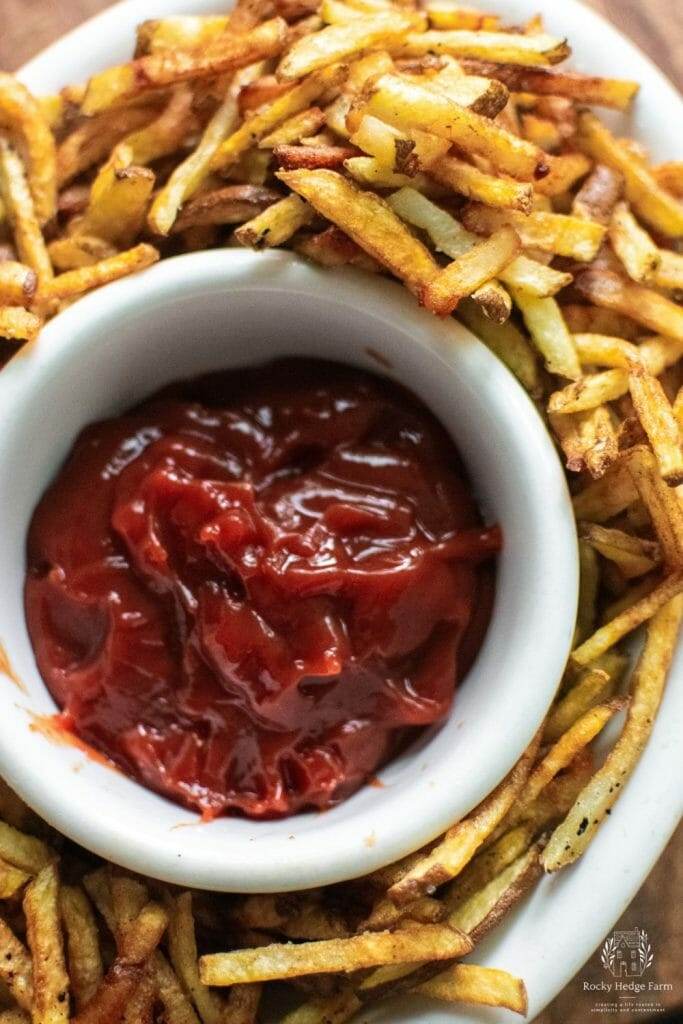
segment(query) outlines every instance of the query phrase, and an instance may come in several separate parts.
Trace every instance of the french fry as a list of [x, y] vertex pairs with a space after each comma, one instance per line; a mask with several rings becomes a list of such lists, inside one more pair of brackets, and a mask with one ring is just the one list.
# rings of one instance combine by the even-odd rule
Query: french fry
[[24, 896], [23, 905], [27, 926], [27, 941], [32, 957], [34, 993], [32, 1011], [33, 1020], [51, 1024], [61, 1024], [69, 1021], [69, 979], [66, 971], [59, 913], [59, 880], [54, 863], [44, 867], [28, 887]]
[[11, 995], [20, 1007], [26, 1010], [32, 1010], [34, 996], [32, 963], [30, 954], [5, 921], [0, 918], [0, 979], [7, 987]]
[[294, 234], [313, 219], [314, 209], [296, 195], [290, 195], [275, 203], [236, 230], [235, 237], [240, 244], [253, 248], [275, 247], [284, 243]]
[[22, 832], [3, 821], [0, 821], [0, 857], [10, 864], [32, 875], [36, 875], [54, 858], [48, 846], [42, 840]]
[[619, 172], [604, 164], [596, 164], [591, 173], [581, 186], [572, 203], [572, 215], [594, 221], [605, 226], [609, 225], [613, 212], [623, 193], [623, 177]]
[[550, 119], [531, 113], [524, 113], [519, 115], [520, 133], [526, 139], [547, 152], [554, 153], [558, 151], [562, 145], [563, 140], [562, 135], [557, 125]]
[[520, 330], [512, 323], [497, 324], [488, 319], [473, 301], [468, 300], [462, 302], [457, 309], [457, 317], [503, 361], [531, 395], [538, 395], [540, 387], [540, 377], [538, 363], [535, 353]]
[[151, 961], [151, 971], [155, 984], [159, 1001], [163, 1008], [166, 1024], [199, 1024], [199, 1019], [192, 1005], [183, 990], [173, 970], [163, 954], [158, 951], [153, 954]]
[[634, 157], [628, 149], [590, 112], [584, 110], [579, 116], [577, 141], [589, 156], [618, 170], [624, 177], [626, 197], [637, 214], [648, 224], [664, 235], [673, 238], [683, 235], [683, 206], [660, 186], [645, 164]]
[[235, 224], [243, 223], [279, 200], [282, 196], [273, 189], [252, 185], [231, 185], [201, 193], [185, 204], [173, 226], [172, 233], [182, 232], [189, 228], [204, 225]]
[[606, 528], [598, 524], [582, 523], [579, 530], [581, 538], [591, 545], [599, 554], [618, 565], [625, 578], [629, 579], [649, 573], [661, 562], [661, 555], [658, 544], [613, 528]]
[[0, 338], [15, 341], [31, 341], [36, 338], [42, 325], [40, 317], [21, 307], [15, 306], [0, 306]]
[[173, 90], [167, 104], [156, 118], [141, 128], [125, 136], [120, 145], [128, 147], [128, 163], [138, 166], [145, 166], [160, 158], [176, 153], [197, 123], [192, 109], [193, 95], [191, 87], [187, 84], [182, 84]]
[[[576, 626], [574, 636], [574, 645], [578, 644], [588, 637], [594, 630], [597, 617], [597, 601], [600, 584], [600, 568], [597, 555], [593, 548], [579, 538], [578, 544], [579, 564], [579, 591]], [[611, 480], [617, 470], [621, 471], [634, 496], [633, 501], [638, 496], [631, 477], [624, 463], [617, 463], [608, 468], [606, 475]], [[576, 504], [581, 498], [581, 494], [574, 500], [575, 514], [578, 518]], [[591, 485], [585, 490], [590, 492], [590, 486], [602, 488], [604, 484]]]
[[683, 198], [683, 161], [668, 161], [652, 168], [652, 172], [659, 185], [664, 189], [679, 198]]
[[224, 34], [229, 27], [229, 19], [228, 15], [208, 16], [189, 16], [185, 15], [146, 20], [138, 25], [136, 31], [136, 57], [161, 51], [171, 51], [177, 48], [190, 48], [213, 43]]
[[658, 379], [645, 371], [643, 367], [634, 364], [629, 375], [629, 389], [636, 412], [649, 440], [659, 464], [661, 475], [671, 485], [683, 484], [683, 450], [679, 425], [672, 408]]
[[159, 260], [159, 253], [155, 248], [142, 242], [135, 247], [86, 267], [60, 274], [51, 281], [46, 288], [46, 296], [51, 299], [63, 300], [76, 297], [90, 290], [146, 268]]
[[581, 376], [581, 370], [573, 338], [566, 326], [559, 306], [553, 297], [536, 298], [512, 288], [511, 294], [521, 312], [532, 340], [543, 357], [548, 371], [575, 380]]
[[441, 29], [466, 29], [472, 31], [496, 31], [500, 26], [500, 18], [494, 14], [486, 13], [459, 5], [443, 4], [436, 0], [432, 0], [425, 8], [429, 22], [432, 28]]
[[111, 243], [96, 237], [78, 234], [73, 236], [56, 239], [48, 245], [48, 252], [54, 268], [59, 272], [73, 270], [90, 266], [99, 261], [116, 255], [117, 250]]
[[120, 1021], [126, 1009], [144, 977], [143, 969], [139, 966], [123, 965], [115, 960], [102, 981], [95, 995], [84, 1009], [71, 1019], [74, 1024], [99, 1024], [106, 1021]]
[[519, 252], [521, 246], [519, 238], [514, 229], [507, 227], [502, 229], [461, 255], [433, 277], [425, 286], [421, 298], [423, 304], [438, 315], [446, 316], [454, 310], [462, 298], [470, 295], [493, 278], [512, 261]]
[[585, 850], [605, 816], [614, 804], [647, 743], [662, 696], [683, 613], [683, 598], [679, 596], [661, 606], [650, 622], [645, 644], [634, 673], [631, 690], [631, 701], [624, 729], [604, 763], [582, 791], [567, 817], [554, 832], [541, 856], [542, 865], [546, 871], [555, 871], [575, 861]]
[[594, 306], [570, 304], [562, 305], [563, 315], [570, 330], [575, 333], [589, 333], [610, 335], [632, 341], [638, 339], [642, 332], [640, 325], [630, 318], [615, 311]]
[[12, 140], [19, 144], [25, 160], [28, 183], [31, 192], [36, 218], [41, 225], [52, 219], [56, 212], [57, 189], [56, 170], [56, 149], [53, 135], [40, 106], [26, 87], [13, 76], [5, 72], [0, 72], [0, 126], [7, 130]]
[[656, 287], [678, 291], [683, 289], [683, 256], [669, 250], [659, 249], [659, 264], [652, 274], [651, 283]]
[[172, 964], [186, 992], [191, 998], [199, 1013], [203, 1024], [219, 1024], [223, 1019], [223, 1008], [217, 995], [213, 993], [200, 981], [197, 963], [197, 949], [195, 937], [195, 928], [192, 910], [192, 896], [188, 891], [172, 899], [169, 923], [169, 953]]
[[268, 149], [274, 149], [276, 146], [295, 143], [307, 136], [311, 136], [325, 125], [326, 115], [320, 107], [312, 106], [293, 115], [287, 119], [278, 127], [260, 140], [258, 144], [259, 148]]
[[69, 974], [72, 992], [78, 1011], [82, 1010], [94, 996], [103, 978], [103, 970], [98, 931], [91, 905], [81, 888], [74, 886], [62, 886], [60, 892], [60, 912], [66, 935]]
[[525, 823], [508, 829], [505, 818], [496, 831], [501, 833], [494, 840], [492, 836], [477, 855], [456, 879], [446, 887], [442, 899], [444, 905], [450, 913], [483, 888], [521, 856], [527, 852], [533, 840], [535, 828]]
[[436, 847], [408, 870], [403, 877], [388, 889], [388, 896], [397, 906], [402, 906], [457, 876], [473, 857], [476, 851], [499, 823], [517, 798], [530, 772], [540, 738], [536, 736], [511, 771], [488, 797], [463, 820], [452, 827]]
[[355, 242], [336, 227], [332, 226], [317, 234], [296, 240], [294, 246], [295, 251], [304, 257], [322, 266], [330, 268], [348, 265], [353, 265], [372, 273], [381, 271], [381, 265], [371, 257], [366, 254]]
[[638, 347], [620, 337], [594, 333], [574, 333], [574, 342], [581, 362], [611, 368], [629, 368], [632, 364], [641, 361]]
[[611, 602], [604, 607], [601, 618], [601, 623], [606, 623], [634, 604], [643, 597], [650, 593], [656, 587], [657, 579], [653, 576], [648, 576], [627, 588], [617, 599]]
[[612, 696], [627, 666], [627, 660], [625, 656], [610, 651], [592, 665], [583, 670], [577, 682], [554, 705], [546, 721], [543, 736], [543, 742], [554, 743], [586, 713], [600, 703], [608, 701]]
[[90, 78], [81, 108], [83, 114], [90, 116], [139, 96], [147, 91], [178, 84], [183, 81], [223, 74], [246, 66], [262, 59], [279, 55], [285, 45], [287, 28], [283, 19], [275, 18], [240, 36], [226, 34], [212, 46], [194, 49], [175, 49], [170, 53], [162, 52], [149, 54], [122, 65], [114, 66]]
[[621, 397], [628, 389], [628, 371], [621, 369], [613, 369], [581, 377], [574, 383], [551, 395], [547, 410], [552, 414], [571, 414], [590, 410]]
[[463, 1003], [470, 1005], [483, 1005], [506, 1008], [522, 1015], [526, 1015], [527, 1005], [527, 997], [524, 982], [505, 971], [468, 964], [456, 964], [435, 977], [416, 986], [415, 991], [420, 994], [446, 1002]]
[[5, 140], [0, 137], [0, 196], [4, 202], [7, 218], [13, 234], [16, 247], [21, 261], [35, 271], [40, 287], [48, 283], [53, 275], [52, 267], [36, 213], [21, 159]]
[[619, 444], [609, 411], [605, 405], [598, 405], [586, 411], [570, 414], [549, 414], [549, 420], [553, 431], [559, 441], [565, 455], [567, 468], [574, 472], [579, 472], [585, 469], [595, 478], [600, 478], [619, 457]]
[[[449, 90], [449, 96], [392, 75], [383, 75], [376, 82], [363, 110], [400, 128], [418, 128], [460, 145], [469, 152], [485, 157], [500, 171], [519, 179], [530, 181], [542, 178], [549, 170], [548, 159], [541, 150], [500, 127], [470, 107], [480, 105], [476, 100], [467, 107], [461, 106], [457, 97]], [[495, 96], [495, 105], [489, 109], [498, 112], [506, 100], [505, 94], [495, 94], [487, 87], [481, 98], [482, 105], [489, 103], [489, 96]]]
[[668, 576], [650, 593], [604, 625], [572, 652], [571, 659], [575, 666], [585, 667], [611, 649], [618, 641], [648, 620], [665, 604], [677, 596], [683, 589], [683, 573], [675, 572]]
[[100, 171], [92, 184], [89, 203], [75, 234], [81, 233], [123, 247], [130, 245], [139, 234], [144, 223], [155, 182], [155, 175], [147, 168], [130, 165], [131, 150], [122, 143]]
[[296, 80], [367, 49], [376, 48], [383, 44], [400, 42], [413, 26], [413, 17], [395, 9], [359, 18], [344, 24], [327, 26], [320, 31], [298, 40], [281, 60], [277, 70], [278, 77], [286, 82]]
[[457, 30], [430, 30], [423, 32], [412, 32], [408, 34], [402, 51], [408, 55], [417, 56], [427, 53], [445, 53], [460, 58], [486, 60], [497, 63], [511, 63], [519, 65], [543, 65], [559, 63], [569, 56], [570, 50], [565, 40], [543, 34], [521, 35], [517, 33]]
[[675, 303], [653, 290], [628, 281], [609, 271], [588, 270], [581, 273], [575, 280], [575, 285], [580, 294], [595, 304], [625, 315], [648, 328], [676, 340], [683, 341], [683, 309]]
[[612, 247], [628, 274], [633, 280], [641, 283], [651, 281], [661, 262], [660, 251], [646, 231], [641, 228], [625, 203], [621, 202], [616, 205], [610, 222], [608, 234]]
[[575, 217], [551, 212], [535, 211], [527, 215], [513, 211], [496, 209], [478, 204], [471, 204], [463, 210], [462, 221], [469, 230], [485, 234], [497, 230], [506, 223], [516, 228], [524, 245], [536, 248], [583, 262], [589, 262], [594, 259], [605, 237], [606, 229], [601, 225]]
[[4, 861], [0, 860], [0, 899], [7, 900], [17, 895], [24, 887], [30, 879], [30, 875], [26, 872]]
[[353, 1017], [360, 1008], [362, 1004], [353, 991], [346, 990], [331, 996], [312, 1000], [287, 1014], [282, 1020], [282, 1024], [344, 1024]]
[[157, 109], [153, 106], [131, 106], [111, 110], [86, 120], [66, 136], [57, 148], [57, 180], [60, 188], [108, 156], [115, 145], [120, 141], [154, 120], [157, 115]]
[[656, 459], [653, 453], [640, 445], [629, 453], [628, 468], [635, 486], [649, 514], [661, 546], [663, 558], [666, 564], [676, 568], [683, 565], [683, 511], [675, 490], [669, 487], [661, 477]]
[[443, 904], [438, 900], [427, 897], [422, 897], [399, 909], [389, 900], [385, 899], [381, 900], [373, 908], [371, 915], [364, 921], [361, 930], [366, 931], [381, 931], [394, 928], [401, 922], [439, 923], [444, 920], [446, 913]]
[[400, 188], [409, 185], [417, 189], [429, 190], [431, 183], [423, 174], [419, 174], [412, 176], [390, 170], [375, 158], [362, 156], [364, 157], [355, 157], [344, 160], [344, 167], [359, 184], [366, 185], [376, 188]]
[[477, 74], [496, 78], [502, 82], [512, 91], [567, 97], [579, 103], [611, 107], [620, 110], [627, 110], [639, 88], [638, 84], [631, 81], [590, 76], [574, 72], [538, 67], [526, 67], [519, 62], [507, 65], [500, 63], [485, 63], [478, 61], [464, 61], [463, 66], [467, 74]]
[[467, 934], [476, 945], [511, 909], [526, 893], [541, 873], [538, 846], [533, 846], [485, 886], [458, 905], [451, 913], [448, 920], [452, 927], [458, 927]]
[[363, 249], [403, 280], [411, 290], [419, 296], [438, 268], [428, 251], [407, 229], [384, 201], [372, 193], [359, 190], [336, 172], [327, 170], [307, 171], [306, 170], [278, 172], [277, 176], [284, 184], [307, 200], [316, 210], [343, 230]]
[[352, 158], [356, 157], [357, 152], [353, 147], [330, 145], [279, 145], [273, 151], [273, 155], [276, 165], [287, 170], [300, 168], [309, 169], [338, 169], [352, 162]]
[[464, 196], [484, 203], [490, 206], [499, 206], [521, 211], [526, 213], [530, 212], [533, 189], [531, 185], [517, 182], [482, 172], [476, 167], [453, 156], [444, 156], [430, 165], [428, 173], [441, 184]]
[[158, 903], [151, 901], [143, 906], [135, 918], [124, 926], [120, 928], [118, 940], [118, 960], [121, 965], [130, 965], [135, 966], [144, 964], [159, 944], [168, 924], [168, 915], [164, 908]]
[[117, 920], [114, 913], [108, 871], [105, 865], [83, 876], [83, 887], [107, 925], [112, 935], [116, 935], [117, 929]]
[[582, 153], [562, 153], [550, 158], [550, 170], [547, 176], [535, 183], [534, 187], [537, 197], [543, 196], [558, 198], [570, 192], [579, 180], [587, 175], [592, 165], [591, 161]]

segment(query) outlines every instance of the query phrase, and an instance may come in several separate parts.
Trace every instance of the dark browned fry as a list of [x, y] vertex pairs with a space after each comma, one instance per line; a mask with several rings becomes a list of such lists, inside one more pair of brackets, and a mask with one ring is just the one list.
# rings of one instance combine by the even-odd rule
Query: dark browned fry
[[353, 147], [323, 145], [325, 146], [279, 145], [273, 151], [274, 158], [279, 166], [288, 170], [301, 168], [310, 169], [336, 169], [342, 167], [346, 160], [360, 155], [360, 151]]
[[233, 185], [201, 194], [184, 205], [181, 213], [173, 226], [172, 233], [182, 232], [188, 228], [203, 225], [238, 224], [243, 223], [268, 206], [282, 198], [281, 194], [272, 189], [263, 186], [249, 185]]
[[511, 64], [504, 64], [464, 59], [461, 63], [466, 73], [490, 77], [502, 82], [512, 91], [566, 96], [580, 103], [601, 105], [622, 110], [627, 108], [638, 90], [637, 83], [623, 80], [611, 79], [560, 70]]
[[621, 198], [623, 193], [623, 177], [615, 170], [603, 164], [597, 164], [589, 176], [584, 182], [574, 199], [571, 212], [576, 216], [595, 221], [606, 226], [609, 224], [614, 208]]

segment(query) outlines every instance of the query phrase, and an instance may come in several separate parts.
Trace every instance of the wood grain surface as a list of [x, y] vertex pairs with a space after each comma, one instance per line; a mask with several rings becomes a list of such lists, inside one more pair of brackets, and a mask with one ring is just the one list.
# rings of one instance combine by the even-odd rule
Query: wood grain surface
[[[648, 980], [673, 984], [673, 992], [657, 994], [662, 1006], [669, 1010], [683, 1009], [683, 982], [680, 969], [680, 956], [683, 945], [683, 916], [680, 911], [680, 895], [683, 889], [683, 828], [679, 830], [652, 873], [616, 927], [622, 929], [643, 928], [648, 932], [655, 954], [654, 968], [648, 974]], [[0, 0], [0, 69], [13, 70], [59, 36], [108, 5], [107, 0]], [[591, 6], [599, 10], [637, 43], [670, 77], [680, 88], [683, 83], [683, 0], [589, 0]], [[585, 1024], [598, 1019], [604, 1024], [640, 1024], [657, 1019], [641, 1012], [595, 1013], [596, 995], [584, 989], [584, 984], [599, 983], [605, 976], [597, 952], [534, 1024]], [[140, 0], [140, 17], [144, 19], [144, 0]], [[633, 822], [634, 831], [645, 823]]]

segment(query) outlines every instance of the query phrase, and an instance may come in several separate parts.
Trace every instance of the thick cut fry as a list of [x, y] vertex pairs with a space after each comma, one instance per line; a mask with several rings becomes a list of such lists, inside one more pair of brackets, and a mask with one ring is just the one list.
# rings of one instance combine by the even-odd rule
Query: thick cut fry
[[472, 858], [479, 847], [499, 823], [516, 800], [526, 781], [532, 766], [540, 739], [538, 734], [511, 771], [488, 797], [463, 820], [452, 827], [437, 846], [416, 864], [397, 882], [388, 890], [388, 895], [399, 907], [426, 893], [432, 892], [436, 887], [457, 876]]
[[499, 63], [510, 63], [529, 66], [555, 64], [569, 57], [570, 51], [566, 41], [540, 33], [526, 36], [515, 33], [457, 30], [430, 30], [423, 32], [411, 32], [407, 37], [402, 52], [412, 56], [418, 56], [426, 53], [449, 54], [459, 58], [479, 59]]
[[456, 964], [435, 977], [416, 986], [415, 992], [446, 1002], [503, 1007], [525, 1016], [527, 1008], [527, 997], [524, 982], [505, 971], [468, 964]]
[[576, 666], [585, 667], [604, 654], [624, 637], [649, 619], [665, 604], [677, 596], [683, 589], [683, 573], [675, 572], [668, 576], [649, 594], [601, 627], [587, 640], [572, 652], [571, 659]]
[[484, 63], [472, 60], [462, 62], [466, 73], [483, 75], [496, 78], [502, 82], [512, 91], [566, 97], [583, 104], [591, 104], [624, 110], [629, 107], [639, 88], [637, 82], [586, 75], [574, 72], [537, 67], [524, 67], [521, 62], [508, 65], [497, 63]]
[[586, 411], [570, 414], [550, 414], [549, 419], [553, 431], [559, 441], [565, 455], [567, 468], [574, 472], [580, 472], [585, 469], [595, 478], [603, 476], [606, 471], [619, 457], [619, 448], [617, 435], [614, 429], [609, 411], [603, 404]]
[[82, 890], [75, 886], [62, 886], [60, 893], [60, 910], [66, 934], [69, 974], [71, 982], [71, 987], [77, 1010], [82, 1010], [94, 996], [103, 978], [103, 970], [97, 926], [90, 903]]
[[645, 371], [642, 367], [635, 365], [629, 374], [629, 387], [632, 400], [639, 419], [647, 435], [659, 464], [661, 475], [671, 485], [683, 484], [683, 449], [679, 424], [662, 386], [658, 379]]
[[291, 47], [278, 66], [277, 75], [281, 80], [290, 81], [299, 79], [350, 56], [383, 44], [399, 42], [413, 26], [413, 17], [398, 10], [392, 10], [358, 18], [346, 24], [332, 25], [299, 40]]
[[34, 1024], [65, 1024], [69, 1019], [69, 979], [65, 967], [63, 943], [60, 925], [59, 904], [59, 879], [54, 864], [49, 864], [40, 872], [27, 888], [23, 903], [27, 926], [27, 942], [32, 954], [34, 995], [32, 1017]]
[[571, 688], [553, 707], [546, 721], [543, 737], [543, 742], [554, 743], [581, 718], [584, 714], [597, 705], [611, 698], [628, 664], [627, 657], [610, 651], [594, 664], [583, 671], [578, 680]]
[[608, 234], [613, 249], [630, 277], [637, 282], [651, 282], [661, 262], [660, 251], [646, 231], [642, 229], [625, 203], [621, 202], [616, 205], [610, 222]]
[[78, 234], [72, 237], [59, 238], [50, 243], [48, 247], [48, 253], [55, 269], [60, 272], [67, 271], [90, 266], [99, 261], [116, 255], [116, 248], [110, 243], [96, 237]]
[[347, 938], [300, 944], [273, 945], [251, 950], [239, 950], [229, 953], [207, 955], [199, 958], [200, 976], [204, 984], [222, 986], [254, 981], [261, 981], [334, 971], [349, 972], [382, 964], [459, 958], [471, 951], [472, 945], [467, 936], [456, 930], [442, 925], [415, 925], [408, 929], [395, 932], [381, 932], [365, 933]]
[[644, 326], [669, 337], [683, 342], [683, 308], [653, 290], [628, 281], [609, 271], [589, 270], [580, 274], [574, 283], [580, 294], [595, 304], [628, 316]]
[[31, 341], [36, 338], [42, 325], [40, 318], [22, 307], [14, 306], [0, 306], [0, 338], [15, 341]]
[[201, 193], [186, 204], [172, 228], [174, 234], [195, 226], [227, 224], [242, 224], [280, 199], [281, 194], [272, 189], [254, 185], [231, 185], [223, 188]]
[[183, 990], [173, 970], [162, 953], [156, 951], [151, 960], [151, 972], [156, 986], [158, 997], [163, 1008], [165, 1024], [199, 1024], [199, 1019]]
[[513, 288], [511, 294], [521, 312], [532, 339], [544, 359], [549, 371], [575, 380], [581, 376], [581, 370], [573, 338], [566, 326], [560, 308], [555, 299], [551, 297], [541, 298], [532, 297]]
[[607, 226], [610, 222], [613, 212], [623, 193], [623, 177], [619, 172], [603, 164], [597, 164], [589, 176], [582, 185], [572, 203], [572, 214]]
[[120, 141], [154, 120], [157, 112], [154, 106], [133, 106], [109, 111], [86, 120], [72, 131], [60, 144], [57, 151], [57, 175], [59, 187], [63, 186], [108, 156], [115, 145]]
[[648, 511], [661, 546], [663, 557], [666, 564], [673, 568], [683, 567], [683, 511], [676, 492], [665, 483], [660, 474], [656, 459], [652, 452], [643, 447], [633, 449], [628, 460], [628, 468], [635, 486]]
[[177, 84], [182, 81], [224, 74], [266, 58], [278, 55], [286, 43], [287, 25], [281, 18], [275, 18], [242, 35], [226, 35], [211, 46], [195, 49], [175, 49], [169, 53], [160, 52], [141, 57], [126, 64], [112, 67], [90, 78], [81, 108], [83, 113], [89, 116], [139, 96], [148, 91]]
[[56, 149], [53, 135], [39, 104], [26, 87], [12, 75], [0, 71], [0, 126], [8, 131], [13, 141], [19, 144], [26, 162], [27, 176], [37, 220], [43, 225], [55, 215], [57, 195], [56, 164]]
[[423, 304], [438, 315], [445, 316], [451, 313], [456, 307], [461, 299], [471, 294], [494, 277], [515, 258], [521, 248], [518, 234], [511, 228], [503, 228], [463, 254], [434, 276], [424, 289], [421, 298]]
[[631, 535], [617, 529], [612, 529], [596, 524], [584, 523], [580, 524], [579, 533], [582, 539], [593, 546], [598, 553], [618, 565], [623, 575], [628, 579], [637, 577], [653, 570], [661, 560], [659, 545], [655, 542]]
[[632, 695], [626, 722], [621, 735], [602, 766], [582, 791], [565, 820], [554, 832], [542, 854], [542, 864], [546, 871], [555, 871], [575, 861], [584, 851], [593, 837], [600, 823], [616, 801], [629, 776], [635, 767], [648, 740], [661, 700], [683, 613], [683, 597], [677, 596], [659, 609], [649, 624], [645, 646], [635, 669], [631, 690]]
[[654, 176], [643, 162], [635, 158], [624, 144], [612, 135], [607, 127], [588, 111], [583, 111], [579, 116], [577, 142], [593, 158], [620, 171], [624, 178], [626, 197], [637, 214], [646, 222], [662, 234], [672, 238], [683, 236], [683, 205], [661, 187]]
[[192, 895], [187, 891], [172, 901], [169, 925], [169, 952], [172, 964], [186, 992], [195, 1005], [204, 1024], [219, 1024], [223, 1020], [221, 1003], [215, 993], [211, 992], [200, 980], [197, 962], [197, 949], [195, 937], [195, 928], [192, 910]]
[[34, 996], [33, 985], [33, 971], [30, 953], [2, 918], [0, 918], [0, 979], [7, 987], [9, 991], [20, 1007], [27, 1010], [31, 1010]]
[[589, 262], [594, 259], [605, 237], [606, 229], [601, 225], [575, 217], [551, 212], [535, 211], [527, 215], [510, 210], [502, 210], [471, 203], [463, 212], [462, 219], [466, 227], [475, 232], [487, 234], [507, 224], [515, 227], [524, 245], [584, 262]]
[[60, 274], [52, 280], [46, 288], [47, 297], [62, 300], [77, 297], [85, 292], [143, 269], [158, 261], [159, 253], [155, 248], [142, 242], [136, 247], [94, 264], [90, 266]]
[[0, 193], [21, 261], [35, 271], [40, 287], [49, 282], [53, 274], [52, 267], [29, 189], [22, 162], [17, 154], [4, 139], [0, 138]]
[[302, 227], [313, 219], [314, 210], [295, 193], [272, 205], [236, 230], [235, 237], [240, 244], [253, 248], [275, 247], [284, 243]]
[[612, 368], [628, 368], [634, 363], [639, 362], [640, 358], [638, 347], [620, 337], [594, 333], [574, 333], [574, 342], [581, 362]]
[[464, 301], [458, 306], [457, 313], [459, 319], [502, 360], [520, 381], [530, 394], [537, 395], [540, 390], [540, 377], [538, 363], [535, 353], [520, 330], [513, 323], [496, 324], [490, 321], [479, 309], [473, 301]]
[[[498, 170], [519, 179], [531, 181], [544, 177], [549, 171], [548, 158], [541, 150], [507, 131], [469, 107], [476, 106], [476, 101], [471, 102], [468, 107], [461, 106], [457, 96], [442, 94], [393, 75], [384, 75], [377, 80], [363, 111], [400, 128], [418, 128], [455, 143], [469, 152], [488, 158]], [[498, 95], [493, 110], [497, 113], [507, 100], [504, 93]], [[491, 91], [488, 86], [482, 96], [487, 104]]]
[[143, 226], [155, 181], [155, 176], [148, 168], [130, 166], [130, 150], [124, 145], [120, 145], [98, 174], [92, 185], [89, 203], [83, 218], [75, 232], [103, 240], [122, 247], [130, 245], [139, 234]]
[[531, 185], [484, 173], [476, 167], [453, 156], [445, 156], [430, 165], [429, 172], [439, 183], [463, 195], [491, 206], [499, 206], [521, 211], [526, 213], [530, 212], [533, 189]]
[[311, 204], [316, 210], [343, 230], [362, 248], [404, 281], [418, 297], [439, 268], [428, 251], [408, 230], [383, 200], [370, 192], [359, 190], [336, 172], [327, 170], [307, 171], [278, 172], [277, 177]]

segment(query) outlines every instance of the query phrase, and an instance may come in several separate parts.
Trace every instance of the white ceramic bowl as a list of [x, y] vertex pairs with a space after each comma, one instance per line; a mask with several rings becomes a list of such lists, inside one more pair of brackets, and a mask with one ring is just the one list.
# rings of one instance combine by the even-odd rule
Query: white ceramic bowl
[[[508, 771], [540, 723], [562, 673], [571, 640], [577, 593], [577, 562], [574, 524], [562, 469], [538, 414], [518, 383], [486, 347], [451, 320], [443, 322], [422, 311], [402, 287], [358, 272], [331, 273], [308, 266], [290, 254], [223, 250], [179, 257], [89, 296], [50, 323], [35, 346], [8, 367], [9, 396], [0, 448], [0, 492], [13, 495], [0, 537], [0, 635], [25, 694], [8, 683], [0, 689], [0, 772], [53, 825], [85, 846], [129, 868], [177, 883], [235, 891], [280, 891], [335, 882], [373, 870], [427, 842], [482, 799]], [[32, 715], [54, 712], [53, 702], [37, 672], [24, 621], [22, 602], [25, 533], [35, 504], [84, 424], [122, 411], [170, 381], [285, 355], [321, 356], [380, 371], [368, 345], [390, 362], [389, 374], [421, 396], [455, 437], [487, 516], [502, 525], [504, 536], [493, 616], [482, 650], [458, 693], [449, 720], [429, 732], [381, 772], [384, 788], [366, 787], [335, 809], [266, 823], [228, 817], [198, 825], [196, 816], [81, 753], [31, 730]]]

